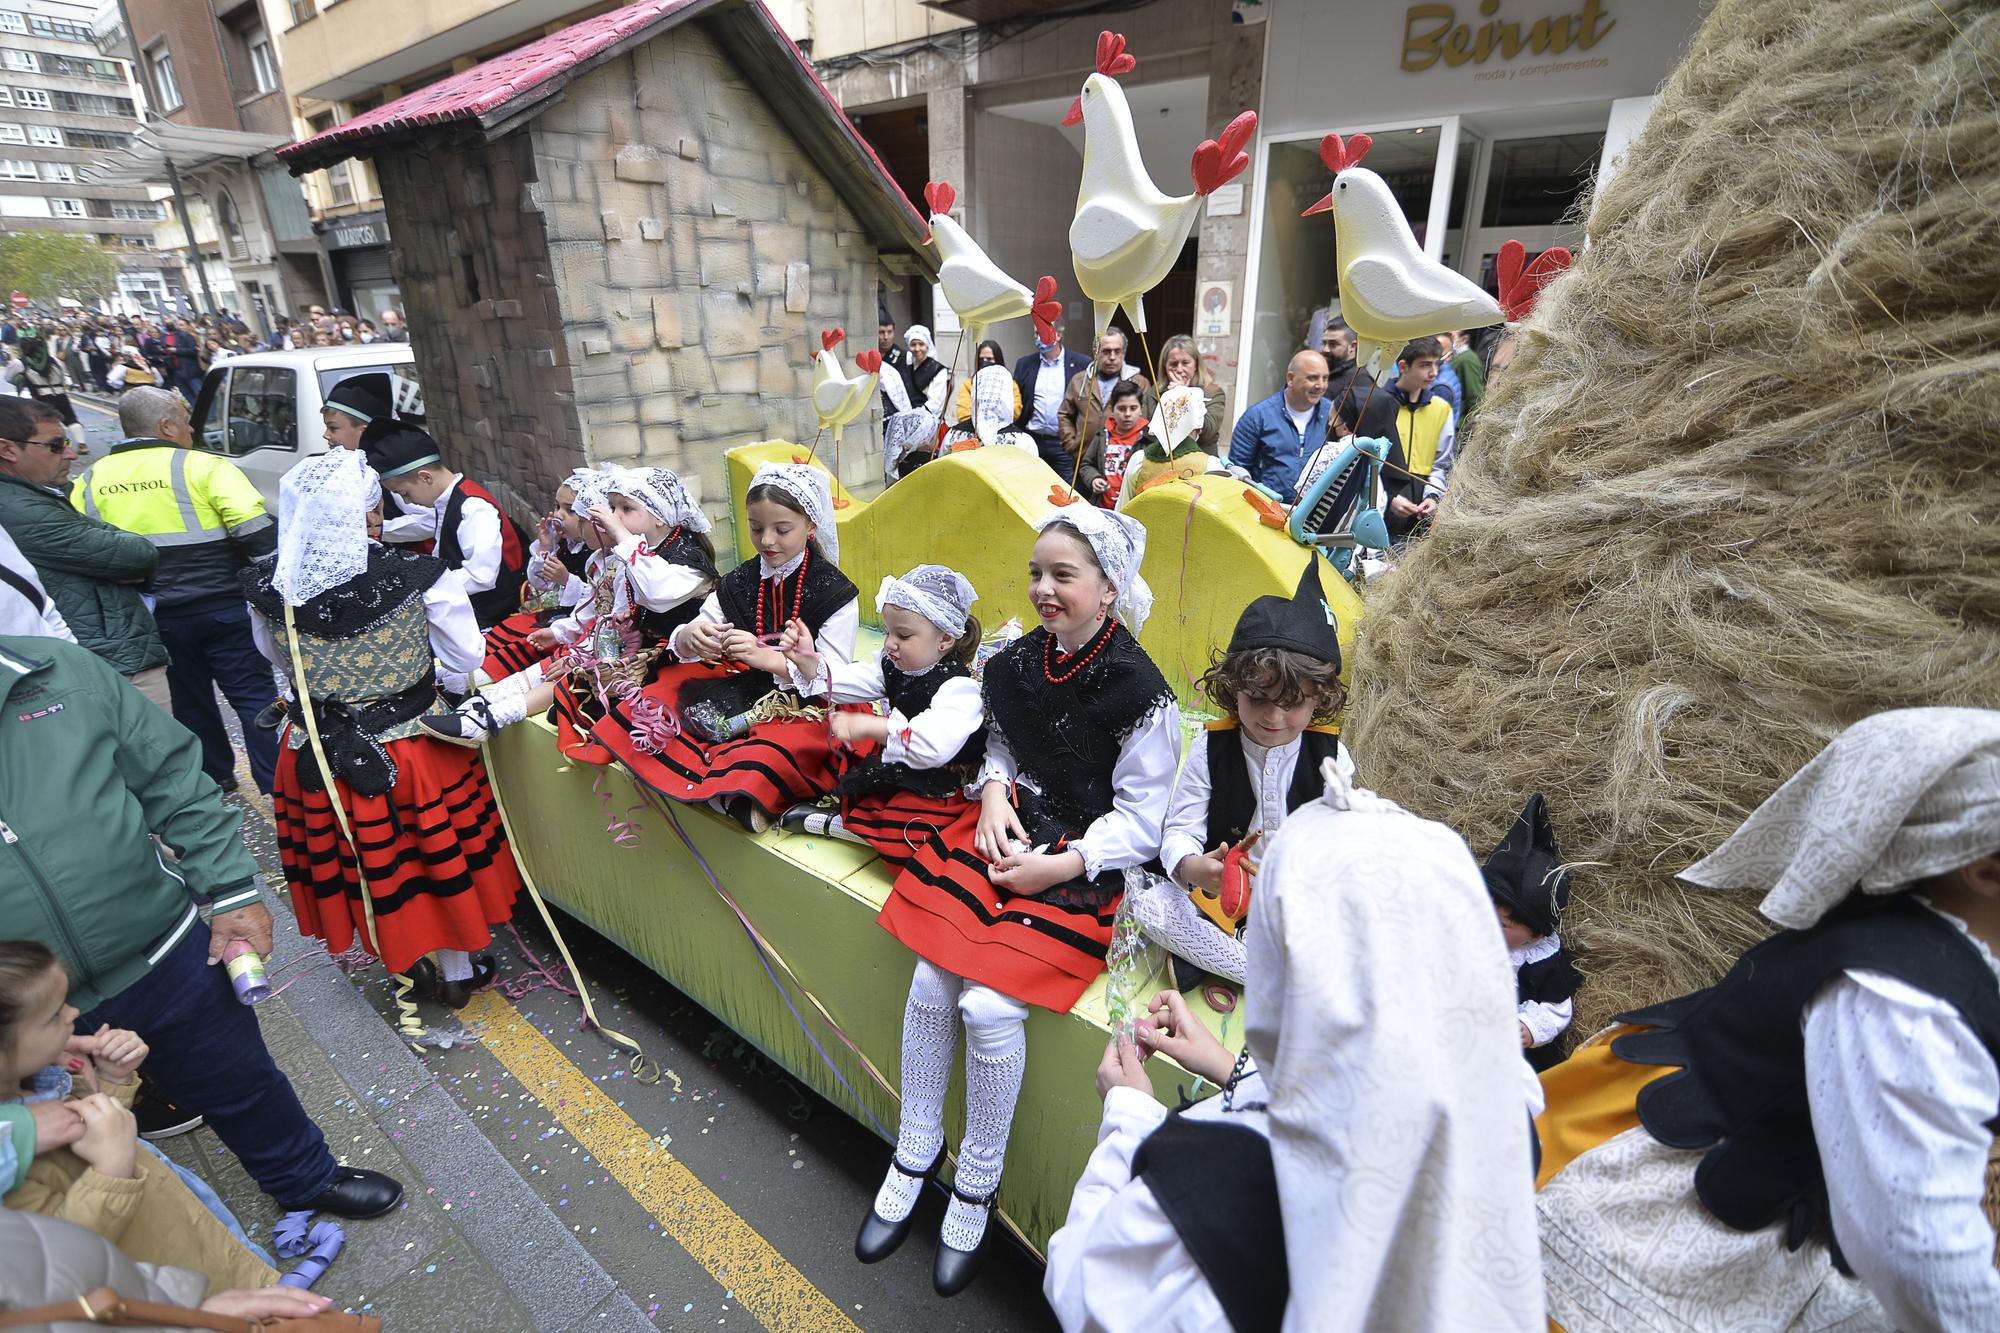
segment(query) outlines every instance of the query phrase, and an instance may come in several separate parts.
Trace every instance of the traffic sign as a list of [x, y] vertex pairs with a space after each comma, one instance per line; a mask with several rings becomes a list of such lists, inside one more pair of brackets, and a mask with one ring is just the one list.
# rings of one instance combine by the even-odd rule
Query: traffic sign
[[16, 309], [26, 309], [30, 304], [30, 298], [24, 293], [17, 290], [11, 293], [10, 302]]

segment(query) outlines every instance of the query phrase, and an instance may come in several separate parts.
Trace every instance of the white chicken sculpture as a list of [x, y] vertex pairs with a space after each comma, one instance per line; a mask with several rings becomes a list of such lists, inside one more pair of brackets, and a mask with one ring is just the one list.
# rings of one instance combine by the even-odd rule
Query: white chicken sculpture
[[1337, 134], [1329, 134], [1320, 144], [1322, 162], [1336, 174], [1332, 190], [1301, 215], [1334, 212], [1340, 314], [1357, 337], [1356, 365], [1384, 380], [1393, 371], [1395, 354], [1412, 339], [1456, 329], [1480, 328], [1505, 321], [1499, 302], [1473, 282], [1424, 254], [1392, 192], [1379, 175], [1357, 165], [1372, 143], [1370, 136], [1358, 134], [1345, 144]]
[[1052, 320], [1060, 314], [1060, 305], [1054, 299], [1056, 285], [1053, 277], [1043, 276], [1034, 292], [1002, 270], [949, 214], [956, 200], [955, 188], [946, 182], [929, 182], [925, 190], [931, 236], [941, 258], [938, 282], [946, 301], [976, 346], [990, 325], [1032, 314], [1044, 342], [1053, 342]]
[[855, 362], [862, 374], [848, 378], [833, 349], [845, 338], [844, 329], [837, 327], [822, 332], [822, 351], [815, 356], [812, 399], [821, 429], [832, 431], [836, 453], [840, 447], [842, 428], [865, 413], [878, 390], [878, 376], [882, 363], [881, 354], [872, 348], [857, 353]]
[[1243, 148], [1256, 129], [1256, 113], [1247, 110], [1230, 122], [1218, 140], [1205, 140], [1196, 148], [1191, 169], [1195, 192], [1181, 197], [1167, 197], [1152, 181], [1141, 157], [1129, 105], [1115, 76], [1137, 67], [1135, 58], [1126, 53], [1123, 35], [1100, 32], [1095, 69], [1062, 122], [1066, 126], [1085, 125], [1085, 144], [1077, 210], [1069, 232], [1074, 267], [1082, 291], [1094, 304], [1096, 332], [1101, 336], [1116, 309], [1122, 305], [1138, 332], [1147, 330], [1141, 296], [1164, 280], [1178, 259], [1197, 218], [1200, 200], [1242, 172], [1250, 162]]

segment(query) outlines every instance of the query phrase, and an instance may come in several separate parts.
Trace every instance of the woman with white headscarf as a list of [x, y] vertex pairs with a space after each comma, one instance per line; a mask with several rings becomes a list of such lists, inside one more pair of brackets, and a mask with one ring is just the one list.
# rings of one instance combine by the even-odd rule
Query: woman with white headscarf
[[1764, 891], [1760, 910], [1783, 930], [1750, 950], [1713, 988], [1626, 1015], [1543, 1076], [1549, 1107], [1538, 1122], [1544, 1154], [1537, 1200], [1551, 1319], [1571, 1333], [1633, 1329], [2000, 1329], [2000, 1274], [1994, 1269], [1995, 1233], [1982, 1209], [2000, 1082], [2000, 712], [1955, 707], [1885, 711], [1849, 727], [1757, 809], [1721, 847], [1681, 875], [1698, 888]]
[[933, 356], [933, 338], [927, 326], [913, 324], [904, 332], [908, 358], [898, 369], [907, 389], [911, 408], [925, 410], [942, 420], [948, 403], [951, 377], [945, 365]]
[[[484, 641], [465, 592], [437, 558], [382, 546], [368, 537], [368, 514], [381, 503], [361, 453], [337, 448], [297, 466], [281, 480], [278, 549], [241, 574], [259, 647], [309, 703], [319, 743], [313, 744], [304, 706], [294, 706], [282, 737], [272, 806], [280, 857], [300, 927], [337, 953], [359, 944], [455, 1008], [494, 973], [491, 955], [469, 956], [490, 944], [490, 927], [508, 919], [521, 883], [477, 755], [424, 737], [418, 719], [437, 706], [437, 673], [472, 672], [484, 657]], [[435, 974], [423, 957], [434, 950], [439, 959]]]
[[[1244, 1054], [1236, 1059], [1191, 1016], [1179, 991], [1162, 992], [1138, 1028], [1138, 1047], [1113, 1039], [1098, 1072], [1105, 1113], [1098, 1144], [1049, 1248], [1045, 1290], [1065, 1330], [1283, 1329], [1309, 1333], [1383, 1329], [1410, 1333], [1545, 1329], [1534, 1226], [1529, 1116], [1536, 1092], [1516, 1038], [1513, 977], [1479, 869], [1458, 835], [1349, 784], [1334, 760], [1325, 762], [1326, 795], [1291, 815], [1268, 847], [1252, 893]], [[1159, 1104], [1141, 1057], [1160, 1051], [1224, 1091], [1176, 1115]]]
[[982, 688], [990, 725], [981, 769], [968, 793], [980, 802], [947, 828], [924, 838], [884, 907], [878, 921], [920, 956], [905, 1010], [901, 1128], [893, 1163], [856, 1241], [864, 1263], [883, 1259], [904, 1240], [921, 1186], [943, 1160], [942, 1104], [960, 1021], [966, 1029], [967, 1124], [934, 1267], [933, 1284], [942, 1295], [957, 1294], [976, 1274], [1026, 1061], [1024, 1023], [1032, 1004], [1066, 1014], [1104, 967], [1125, 869], [1156, 859], [1181, 745], [1178, 707], [1166, 681], [1136, 641], [1152, 598], [1141, 573], [1146, 533], [1138, 521], [1080, 503], [1044, 515], [1030, 561], [1030, 595], [1041, 623], [986, 664]]
[[1008, 370], [1000, 366], [985, 366], [967, 382], [967, 411], [945, 437], [942, 448], [948, 452], [959, 446], [984, 446], [1004, 444], [1034, 452], [1036, 448], [1033, 438], [1024, 432], [1009, 429], [1019, 416], [1019, 390]]

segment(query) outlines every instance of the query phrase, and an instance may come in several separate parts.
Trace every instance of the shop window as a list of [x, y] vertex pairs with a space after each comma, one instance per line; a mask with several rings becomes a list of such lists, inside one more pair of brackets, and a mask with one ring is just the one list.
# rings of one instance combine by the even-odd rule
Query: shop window
[[1480, 225], [1487, 227], [1525, 227], [1555, 225], [1561, 222], [1596, 175], [1605, 135], [1601, 132], [1497, 141], [1493, 145]]

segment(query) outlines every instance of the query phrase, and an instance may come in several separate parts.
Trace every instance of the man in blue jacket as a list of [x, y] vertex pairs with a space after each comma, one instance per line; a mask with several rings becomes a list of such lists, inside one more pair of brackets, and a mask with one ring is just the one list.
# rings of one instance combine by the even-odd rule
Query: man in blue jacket
[[[340, 1167], [269, 1054], [252, 1010], [238, 1002], [221, 961], [226, 947], [239, 940], [268, 957], [273, 924], [257, 888], [257, 867], [239, 838], [240, 819], [202, 772], [199, 742], [93, 653], [57, 638], [0, 636], [0, 931], [47, 945], [64, 961], [82, 1034], [107, 1024], [137, 1032], [152, 1048], [142, 1070], [176, 1106], [201, 1114], [262, 1188], [287, 1210], [312, 1208], [350, 1217], [372, 1217], [397, 1205], [402, 1186], [382, 1173]], [[176, 855], [172, 868], [155, 847], [154, 836]]]
[[1228, 462], [1247, 470], [1252, 479], [1290, 503], [1303, 462], [1327, 439], [1329, 409], [1325, 396], [1330, 373], [1325, 359], [1318, 351], [1304, 350], [1294, 355], [1288, 367], [1285, 388], [1248, 408], [1233, 431]]
[[1045, 344], [1037, 337], [1037, 353], [1019, 359], [1013, 371], [1021, 402], [1021, 415], [1011, 429], [1028, 433], [1035, 441], [1039, 455], [1066, 481], [1071, 477], [1073, 459], [1061, 443], [1059, 413], [1067, 387], [1074, 376], [1089, 368], [1090, 358], [1066, 349], [1063, 342], [1064, 320], [1054, 320], [1055, 342]]

